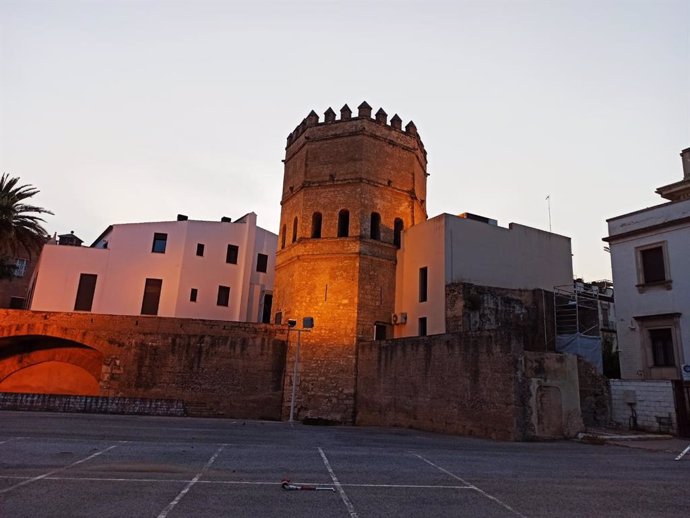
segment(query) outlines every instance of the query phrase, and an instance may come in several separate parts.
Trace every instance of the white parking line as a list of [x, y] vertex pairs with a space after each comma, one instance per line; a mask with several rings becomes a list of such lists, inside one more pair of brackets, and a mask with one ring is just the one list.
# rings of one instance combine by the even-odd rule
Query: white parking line
[[24, 437], [13, 437], [2, 441], [0, 441], [0, 445], [1, 445], [14, 441], [20, 440]]
[[527, 517], [514, 509], [497, 498], [489, 494], [477, 487], [438, 465], [427, 459], [421, 455], [414, 453], [412, 454], [442, 472], [458, 480], [464, 484], [469, 488], [475, 490], [487, 498], [497, 503], [507, 510], [522, 518], [527, 518]]
[[[191, 482], [187, 479], [166, 479], [144, 478], [130, 478], [90, 477], [59, 477], [48, 476], [43, 480], [60, 481], [120, 482], [155, 483], [173, 483], [177, 484]], [[340, 483], [341, 487], [378, 488], [403, 489], [446, 489], [450, 490], [467, 489], [475, 490], [475, 486], [443, 485], [392, 484], [370, 484], [360, 483], [344, 484]], [[244, 481], [222, 480], [197, 480], [197, 484], [219, 485], [272, 486], [280, 486], [281, 482], [271, 481]], [[4, 475], [0, 474], [0, 479], [13, 480], [25, 480], [31, 477], [20, 476]], [[325, 485], [324, 481], [317, 482], [311, 481], [303, 482], [304, 485], [314, 486]]]
[[358, 518], [358, 516], [354, 509], [353, 505], [347, 496], [342, 486], [338, 480], [322, 448], [318, 446], [318, 450], [333, 482], [340, 495], [342, 500], [346, 507], [351, 518]]
[[77, 461], [58, 469], [52, 470], [44, 474], [25, 480], [7, 488], [0, 490], [1, 495], [17, 488], [34, 482], [48, 477], [54, 474], [68, 469], [85, 462], [111, 450], [122, 444], [128, 443], [130, 441], [121, 441], [117, 443]]
[[222, 444], [196, 475], [168, 505], [158, 516], [158, 518], [165, 518], [168, 514], [181, 500], [188, 492], [194, 484], [196, 484], [204, 473], [208, 470], [225, 447], [226, 445]]

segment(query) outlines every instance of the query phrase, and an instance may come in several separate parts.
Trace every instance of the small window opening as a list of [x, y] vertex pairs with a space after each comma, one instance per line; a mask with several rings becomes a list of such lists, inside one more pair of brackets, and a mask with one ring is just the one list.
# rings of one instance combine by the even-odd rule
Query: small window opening
[[381, 218], [380, 213], [374, 212], [371, 214], [370, 227], [370, 238], [374, 240], [381, 240], [380, 227]]
[[338, 230], [337, 237], [349, 237], [349, 217], [350, 215], [348, 210], [344, 209], [339, 212], [338, 219]]

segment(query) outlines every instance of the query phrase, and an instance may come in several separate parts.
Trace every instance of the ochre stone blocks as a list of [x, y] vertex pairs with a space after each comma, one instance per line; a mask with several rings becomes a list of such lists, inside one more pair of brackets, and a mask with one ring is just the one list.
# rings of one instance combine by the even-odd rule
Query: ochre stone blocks
[[[183, 401], [191, 414], [227, 416], [241, 418], [280, 419], [283, 396], [283, 379], [286, 350], [283, 329], [270, 325], [167, 318], [100, 315], [80, 313], [59, 313], [0, 310], [0, 343], [4, 352], [20, 343], [25, 354], [0, 360], [0, 385], [3, 373], [10, 374], [47, 358], [79, 366], [93, 374], [101, 388], [101, 396], [149, 399], [170, 399]], [[40, 335], [40, 341], [31, 339]]]
[[[279, 245], [276, 261], [274, 311], [282, 314], [283, 321], [311, 316], [315, 319], [315, 328], [307, 335], [303, 335], [305, 346], [301, 355], [297, 411], [297, 418], [317, 417], [352, 423], [355, 410], [354, 396], [356, 380], [356, 341], [374, 339], [374, 324], [389, 326], [394, 304], [396, 248], [393, 243], [396, 218], [407, 228], [426, 219], [426, 153], [419, 136], [387, 125], [381, 116], [378, 121], [365, 117], [322, 123], [312, 114], [289, 137], [286, 152]], [[338, 237], [339, 213], [345, 209], [349, 214], [348, 237]], [[292, 345], [287, 367], [285, 393], [290, 392], [294, 354]], [[312, 238], [314, 213], [321, 213], [321, 236]], [[380, 217], [379, 236], [372, 235], [372, 212]]]

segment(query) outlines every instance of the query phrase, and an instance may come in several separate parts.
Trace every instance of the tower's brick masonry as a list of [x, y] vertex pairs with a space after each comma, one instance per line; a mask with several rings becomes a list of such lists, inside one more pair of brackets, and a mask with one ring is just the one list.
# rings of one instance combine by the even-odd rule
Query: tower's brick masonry
[[[388, 124], [386, 114], [380, 109], [372, 119], [370, 106], [363, 102], [355, 118], [345, 104], [339, 120], [329, 107], [323, 122], [313, 110], [287, 138], [279, 246], [277, 254], [274, 309], [285, 320], [313, 316], [317, 324], [311, 333], [302, 333], [301, 365], [296, 418], [317, 417], [352, 423], [355, 411], [356, 355], [356, 340], [373, 340], [375, 324], [387, 326], [387, 336], [392, 336], [389, 319], [394, 307], [396, 244], [395, 221], [407, 228], [426, 219], [426, 152], [414, 124], [410, 121], [403, 131], [400, 117], [395, 115]], [[347, 237], [338, 237], [339, 215], [342, 210], [350, 211]], [[286, 388], [290, 386], [295, 347], [291, 347], [286, 378]], [[380, 215], [380, 237], [372, 234], [372, 212]], [[321, 217], [321, 237], [312, 237], [319, 218], [315, 214]]]

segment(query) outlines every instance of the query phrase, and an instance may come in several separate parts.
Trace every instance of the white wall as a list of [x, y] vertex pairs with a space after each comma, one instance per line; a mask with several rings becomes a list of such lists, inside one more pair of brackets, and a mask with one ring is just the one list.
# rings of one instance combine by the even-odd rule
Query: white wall
[[[96, 313], [132, 315], [140, 314], [146, 277], [163, 279], [158, 316], [240, 321], [257, 321], [261, 290], [272, 291], [275, 248], [278, 236], [256, 227], [256, 215], [251, 213], [238, 222], [221, 222], [187, 221], [114, 225], [103, 238], [108, 242], [108, 249], [47, 245], [41, 257], [30, 309], [52, 311], [73, 311], [80, 273], [93, 273], [98, 275], [92, 310]], [[167, 233], [166, 253], [151, 253], [154, 233]], [[256, 255], [258, 250], [269, 255], [269, 270], [265, 274], [256, 272]], [[216, 305], [219, 285], [231, 287], [229, 307]], [[226, 264], [227, 244], [237, 245], [239, 249], [237, 264]], [[195, 254], [198, 242], [204, 244], [204, 255], [200, 257]], [[189, 301], [192, 287], [198, 289], [197, 302]], [[249, 294], [258, 290], [258, 294], [250, 303]]]
[[[541, 289], [551, 290], [558, 285], [572, 285], [572, 260], [570, 238], [512, 223], [506, 228], [447, 214], [443, 214], [414, 226], [403, 232], [402, 246], [397, 256], [395, 313], [406, 312], [408, 316], [408, 324], [394, 326], [394, 337], [414, 336], [418, 334], [417, 319], [426, 315], [428, 322], [427, 334], [445, 333], [445, 286], [450, 283], [463, 282], [486, 286], [514, 289]], [[418, 299], [419, 267], [428, 266], [428, 302], [420, 303]]]
[[[680, 335], [682, 358], [678, 359], [680, 364], [690, 363], [690, 222], [671, 225], [672, 220], [690, 217], [690, 200], [681, 202], [669, 203], [609, 220], [609, 236], [638, 229], [639, 234], [610, 242], [613, 279], [616, 292], [616, 309], [618, 340], [620, 351], [621, 374], [624, 379], [641, 379], [650, 374], [646, 371], [649, 366], [643, 351], [643, 331], [633, 317], [673, 313], [680, 313]], [[669, 290], [666, 286], [646, 287], [641, 293], [637, 287], [638, 281], [636, 249], [642, 246], [666, 241], [670, 278], [672, 282]], [[668, 223], [669, 227], [643, 232], [646, 226]]]
[[534, 289], [539, 288], [552, 291], [554, 286], [563, 285], [572, 285], [572, 259], [570, 238], [513, 223], [506, 228], [445, 214], [446, 220], [446, 260], [447, 268], [446, 283], [463, 282], [486, 286], [514, 289]]
[[670, 414], [672, 418], [672, 426], [671, 431], [675, 433], [677, 425], [672, 384], [670, 381], [646, 381], [610, 380], [612, 421], [627, 429], [629, 425], [629, 420], [631, 413], [630, 407], [625, 401], [625, 391], [634, 391], [636, 400], [635, 409], [637, 416], [638, 427], [643, 430], [652, 431], [658, 431], [659, 429], [656, 417], [666, 417]]
[[[401, 246], [397, 253], [395, 308], [396, 313], [407, 312], [408, 318], [406, 325], [394, 325], [394, 337], [418, 336], [418, 318], [427, 317], [427, 335], [445, 333], [445, 307], [444, 220], [443, 216], [439, 216], [403, 231]], [[419, 302], [419, 269], [426, 266], [428, 273], [427, 286], [427, 302]]]

